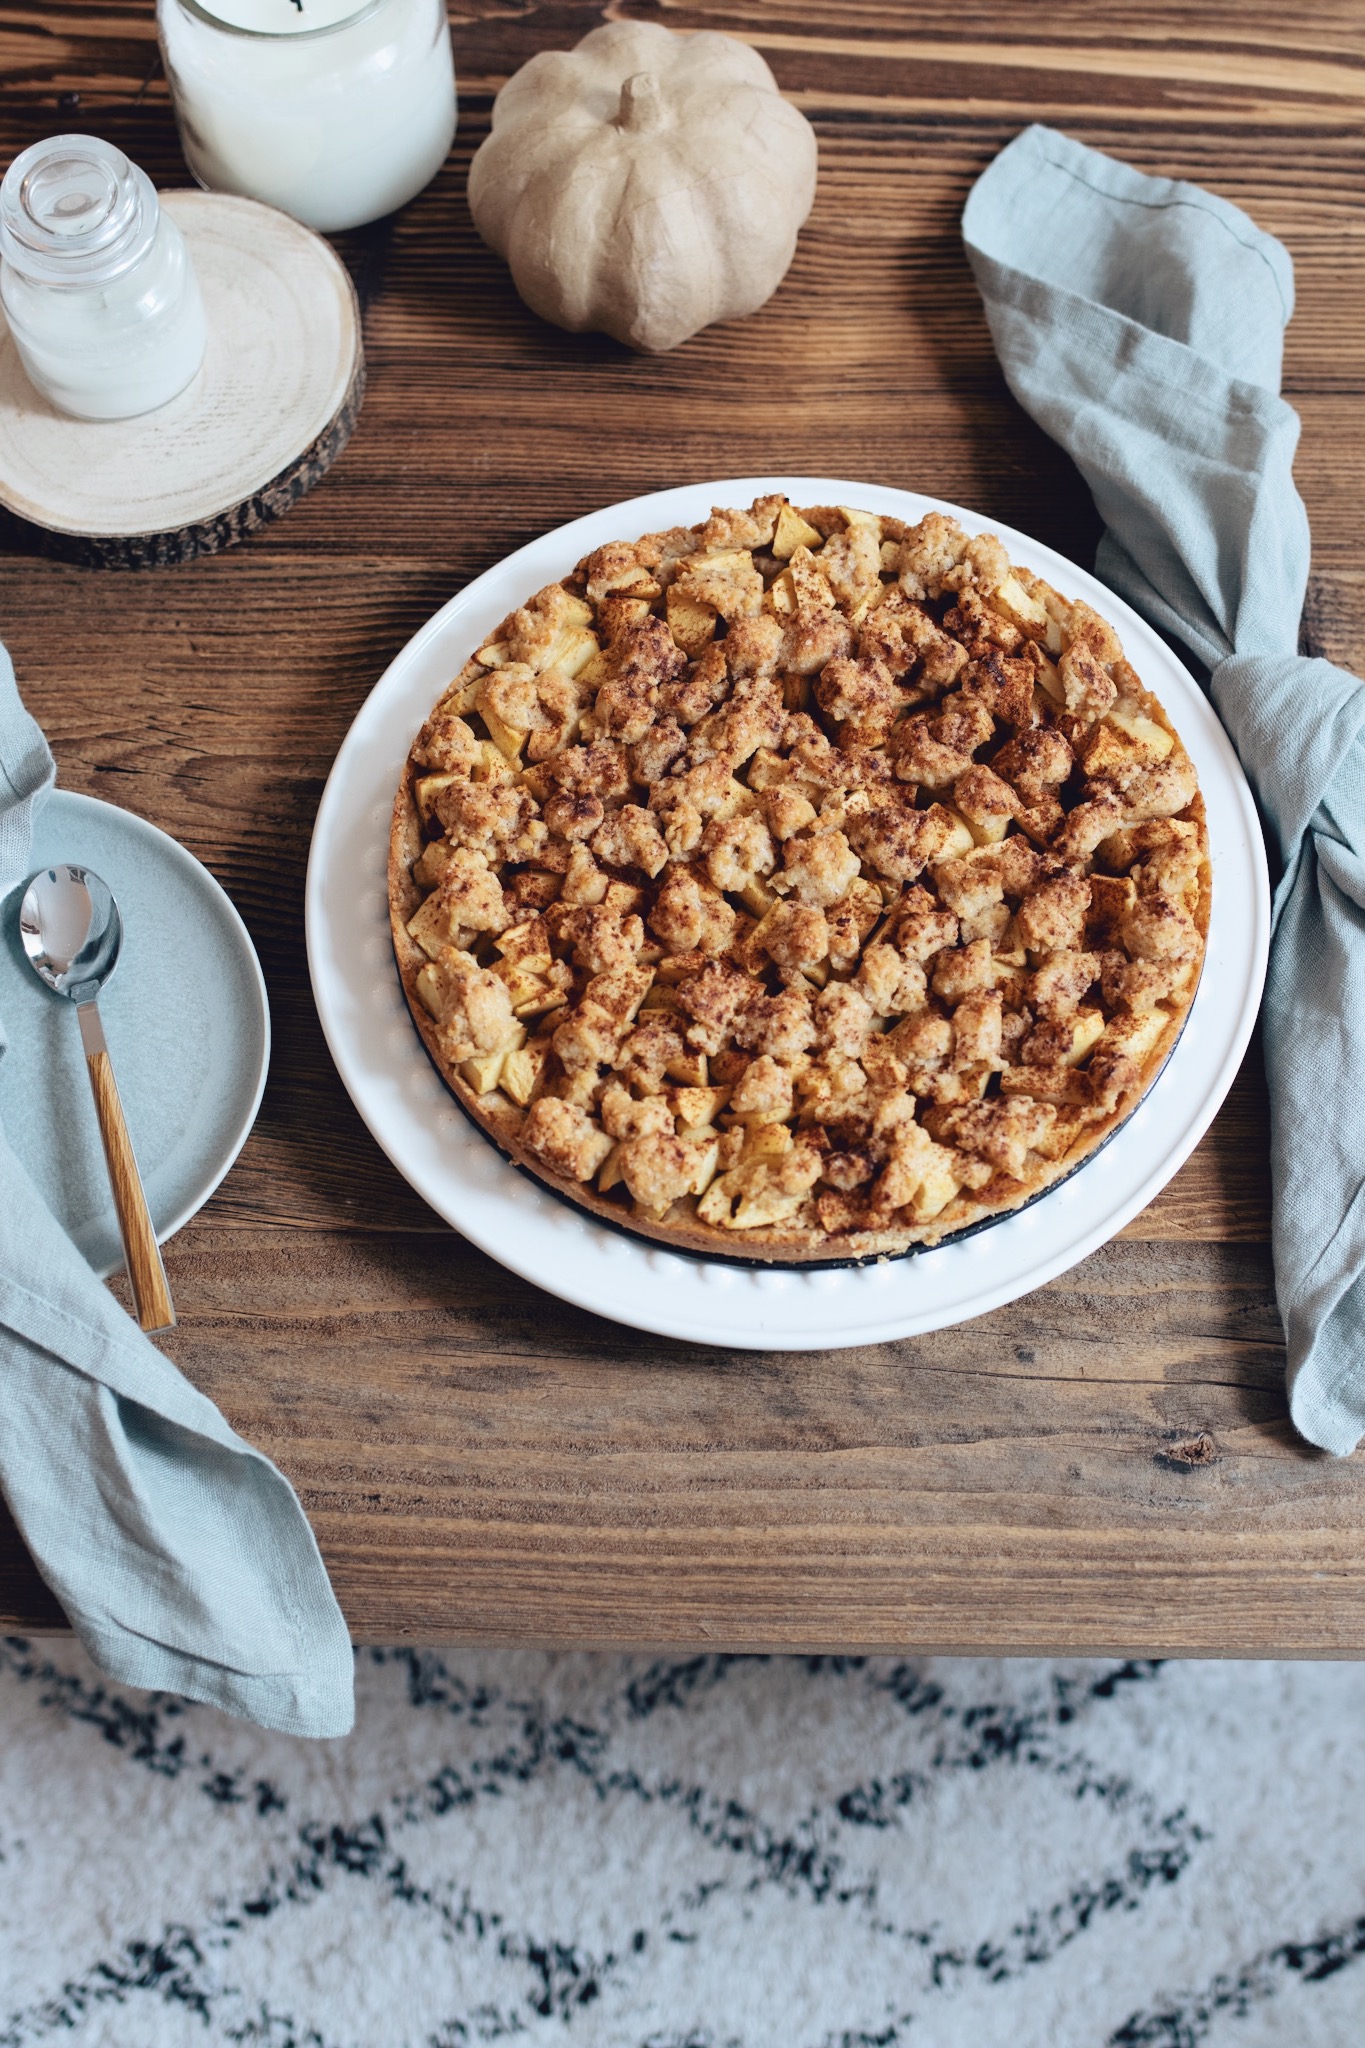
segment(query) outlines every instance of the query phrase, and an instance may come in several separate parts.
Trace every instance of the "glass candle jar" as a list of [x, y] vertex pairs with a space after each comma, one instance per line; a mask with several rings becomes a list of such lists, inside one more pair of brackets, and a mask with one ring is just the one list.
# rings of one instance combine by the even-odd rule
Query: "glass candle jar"
[[32, 146], [14, 160], [0, 185], [0, 296], [21, 360], [33, 384], [59, 409], [82, 419], [107, 420], [135, 416], [165, 404], [189, 384], [203, 359], [208, 331], [198, 284], [181, 232], [161, 210], [150, 180], [116, 148], [94, 137], [64, 134]]
[[271, 203], [313, 228], [329, 233], [373, 220], [401, 206], [431, 181], [448, 154], [456, 126], [455, 76], [444, 0], [283, 0], [157, 0], [160, 36], [186, 160], [201, 186]]

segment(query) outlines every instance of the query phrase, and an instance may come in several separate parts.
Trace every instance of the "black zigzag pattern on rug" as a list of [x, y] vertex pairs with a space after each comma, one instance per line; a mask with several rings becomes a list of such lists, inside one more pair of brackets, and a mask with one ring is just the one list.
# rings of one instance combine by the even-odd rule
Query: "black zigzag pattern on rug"
[[[770, 1661], [714, 1655], [657, 1661], [603, 1694], [590, 1718], [552, 1714], [539, 1696], [467, 1680], [441, 1656], [400, 1648], [359, 1652], [362, 1663], [400, 1679], [408, 1712], [455, 1722], [468, 1740], [461, 1758], [389, 1791], [381, 1806], [360, 1819], [296, 1812], [289, 1789], [204, 1746], [195, 1731], [225, 1724], [180, 1700], [156, 1695], [137, 1698], [63, 1669], [42, 1647], [13, 1637], [0, 1645], [0, 1676], [101, 1741], [123, 1762], [202, 1798], [205, 1812], [247, 1811], [261, 1828], [262, 1865], [254, 1882], [192, 1924], [142, 1928], [0, 2022], [0, 2048], [20, 2048], [78, 2030], [92, 2014], [159, 2004], [197, 2017], [207, 2038], [259, 2048], [338, 2048], [314, 2015], [281, 2011], [232, 1981], [224, 1965], [246, 1932], [356, 1883], [412, 1924], [424, 1924], [474, 1958], [492, 1956], [521, 1986], [513, 2001], [473, 2003], [426, 2029], [410, 2048], [459, 2048], [552, 2026], [554, 2038], [593, 2040], [593, 2016], [630, 2000], [665, 1945], [704, 1948], [726, 1903], [768, 1892], [854, 1910], [861, 1928], [905, 1954], [903, 2007], [789, 2048], [898, 2048], [930, 2018], [939, 1999], [968, 1983], [1001, 1987], [1025, 1979], [1114, 1913], [1137, 1911], [1150, 1890], [1179, 1883], [1208, 1837], [1188, 1813], [1095, 1762], [1084, 1741], [1109, 1703], [1160, 1679], [1160, 1664], [1129, 1661], [1053, 1677], [1036, 1704], [961, 1698], [911, 1660], [832, 1657], [785, 1660], [809, 1695], [876, 1698], [901, 1715], [916, 1740], [906, 1768], [845, 1783], [796, 1821], [781, 1823], [697, 1778], [617, 1760], [624, 1732], [657, 1718], [722, 1712], [733, 1679]], [[549, 1927], [513, 1926], [467, 1876], [418, 1877], [410, 1853], [427, 1825], [458, 1809], [509, 1799], [566, 1777], [591, 1792], [603, 1813], [632, 1806], [678, 1828], [720, 1860], [718, 1876], [680, 1887], [648, 1924], [621, 1924], [600, 1948], [564, 1938]], [[1128, 1838], [1118, 1863], [1081, 1877], [986, 1940], [953, 1941], [940, 1926], [910, 1924], [881, 1906], [877, 1878], [858, 1863], [857, 1843], [904, 1825], [917, 1806], [951, 1781], [983, 1782], [999, 1770], [1027, 1771], [1077, 1807], [1102, 1809]], [[1365, 1922], [1310, 1946], [1282, 1945], [1200, 1992], [1131, 2015], [1105, 2048], [1194, 2048], [1222, 2012], [1244, 2012], [1288, 1982], [1315, 1983], [1365, 1953]], [[688, 2030], [650, 2037], [639, 2048], [767, 2048]]]
[[1104, 2048], [1198, 2048], [1220, 2016], [1245, 2017], [1258, 2005], [1278, 1995], [1291, 1983], [1317, 1984], [1365, 1957], [1365, 1916], [1308, 1942], [1287, 1942], [1256, 1956], [1234, 1973], [1217, 1975], [1204, 1990], [1185, 1994], [1153, 2011], [1135, 2014], [1111, 2034]]

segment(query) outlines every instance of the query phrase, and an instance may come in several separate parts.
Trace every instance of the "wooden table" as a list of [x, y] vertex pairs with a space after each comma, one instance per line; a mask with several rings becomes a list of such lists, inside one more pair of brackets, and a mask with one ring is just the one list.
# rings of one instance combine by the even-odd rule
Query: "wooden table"
[[[1299, 282], [1285, 386], [1305, 425], [1298, 472], [1316, 542], [1307, 644], [1350, 666], [1365, 660], [1365, 579], [1358, 552], [1365, 437], [1365, 239], [1360, 145], [1365, 47], [1356, 0], [1329, 0], [1304, 18], [1257, 0], [1201, 6], [1060, 0], [1043, 11], [966, 0], [950, 17], [915, 0], [828, 0], [818, 11], [762, 0], [638, 9], [680, 28], [720, 26], [753, 41], [820, 132], [821, 190], [787, 282], [765, 310], [652, 361], [539, 324], [471, 228], [463, 186], [498, 84], [536, 49], [567, 46], [612, 7], [472, 0], [454, 24], [462, 113], [455, 153], [433, 186], [397, 218], [338, 239], [364, 303], [370, 389], [356, 438], [328, 479], [280, 525], [214, 560], [144, 574], [89, 571], [38, 559], [21, 529], [6, 531], [0, 619], [29, 702], [51, 735], [63, 782], [143, 813], [190, 845], [225, 884], [251, 927], [272, 992], [276, 1047], [263, 1112], [238, 1166], [167, 1256], [182, 1321], [167, 1350], [299, 1487], [356, 1638], [541, 1644], [1318, 1655], [1365, 1653], [1365, 1463], [1332, 1461], [1298, 1442], [1287, 1420], [1269, 1251], [1265, 1094], [1255, 1056], [1191, 1163], [1119, 1240], [1013, 1307], [932, 1337], [823, 1355], [763, 1356], [670, 1343], [590, 1318], [514, 1279], [438, 1223], [371, 1143], [331, 1067], [310, 997], [301, 930], [304, 870], [314, 812], [335, 749], [376, 676], [416, 627], [465, 580], [544, 529], [612, 500], [692, 478], [801, 470], [905, 484], [979, 508], [1088, 563], [1098, 524], [1079, 477], [1005, 393], [956, 223], [971, 180], [1025, 121], [1040, 118], [1152, 171], [1193, 177], [1242, 205], [1291, 248]], [[98, 8], [10, 9], [0, 27], [5, 157], [49, 131], [85, 127], [123, 145], [163, 185], [185, 183], [147, 0]], [[60, 1619], [10, 1527], [0, 1533], [0, 1622], [36, 1628]]]

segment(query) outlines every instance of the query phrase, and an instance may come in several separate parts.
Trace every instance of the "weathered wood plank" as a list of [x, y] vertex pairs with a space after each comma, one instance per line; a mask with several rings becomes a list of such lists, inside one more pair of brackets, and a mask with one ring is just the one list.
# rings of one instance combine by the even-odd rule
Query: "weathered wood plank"
[[[36, 559], [23, 529], [0, 529], [0, 616], [26, 694], [52, 736], [64, 781], [153, 817], [210, 863], [246, 915], [271, 985], [276, 1049], [263, 1114], [237, 1169], [168, 1256], [183, 1323], [167, 1348], [300, 1486], [356, 1634], [413, 1639], [1365, 1655], [1365, 1478], [1299, 1445], [1287, 1424], [1270, 1268], [1265, 1090], [1255, 1052], [1206, 1140], [1170, 1187], [1113, 1245], [1026, 1300], [955, 1330], [897, 1345], [791, 1358], [719, 1353], [647, 1338], [555, 1304], [460, 1242], [408, 1190], [358, 1122], [331, 1067], [306, 987], [301, 892], [311, 823], [331, 758], [364, 696], [402, 643], [451, 592], [530, 537], [603, 503], [690, 478], [804, 469], [908, 485], [973, 506], [1088, 564], [1099, 526], [1075, 471], [1008, 398], [962, 253], [957, 221], [972, 179], [1026, 120], [1046, 119], [1153, 172], [1194, 178], [1244, 206], [1292, 249], [1299, 282], [1285, 384], [1305, 423], [1297, 473], [1315, 535], [1304, 644], [1352, 667], [1365, 661], [1358, 509], [1365, 480], [1365, 248], [1359, 130], [1365, 51], [1357, 0], [1327, 0], [1301, 21], [1262, 0], [1060, 0], [1041, 13], [964, 0], [950, 19], [911, 0], [834, 0], [816, 16], [781, 0], [596, 5], [594, 0], [467, 0], [453, 26], [463, 112], [455, 152], [434, 185], [396, 219], [338, 239], [363, 305], [371, 384], [355, 438], [326, 481], [277, 528], [218, 558], [143, 577], [103, 575]], [[499, 83], [538, 48], [567, 46], [607, 12], [731, 30], [753, 41], [820, 132], [821, 192], [787, 280], [767, 308], [654, 360], [544, 326], [524, 308], [469, 220], [463, 181]], [[0, 24], [3, 154], [65, 126], [108, 134], [165, 185], [187, 182], [143, 0], [13, 6]], [[0, 1516], [0, 1623], [50, 1625], [54, 1607]]]
[[[200, 1222], [171, 1247], [170, 1270], [183, 1322], [166, 1346], [236, 1424], [277, 1458], [301, 1490], [354, 1628], [462, 1641], [715, 1640], [757, 1647], [988, 1644], [999, 1650], [1153, 1644], [1190, 1653], [1256, 1648], [1271, 1606], [1286, 1651], [1364, 1651], [1355, 1469], [1312, 1454], [1285, 1433], [1280, 1385], [1282, 1353], [1264, 1253], [1209, 1245], [1112, 1246], [1023, 1302], [936, 1336], [826, 1355], [760, 1355], [648, 1340], [546, 1299], [452, 1236], [289, 1237], [261, 1228], [223, 1234]], [[1290, 1616], [1289, 1584], [1322, 1573], [1310, 1614]]]

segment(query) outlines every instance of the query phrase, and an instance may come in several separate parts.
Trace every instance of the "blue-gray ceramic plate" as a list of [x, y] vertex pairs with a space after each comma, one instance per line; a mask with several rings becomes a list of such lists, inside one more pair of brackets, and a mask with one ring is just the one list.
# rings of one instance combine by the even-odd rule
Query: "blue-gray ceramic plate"
[[[158, 1238], [168, 1238], [198, 1210], [233, 1164], [255, 1120], [267, 1073], [270, 1033], [266, 988], [250, 936], [230, 900], [208, 871], [172, 838], [133, 814], [90, 797], [57, 789], [39, 812], [28, 868], [29, 875], [54, 862], [86, 863], [109, 884], [118, 902], [125, 932], [119, 961], [99, 1003], [119, 1090]], [[9, 1044], [0, 1061], [0, 1125], [43, 1196], [97, 1272], [107, 1275], [124, 1263], [74, 1006], [43, 988], [22, 956], [17, 932], [22, 885], [0, 904], [0, 1015]]]

